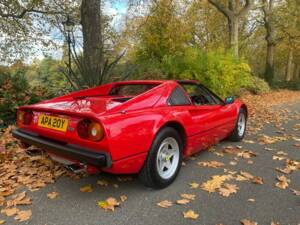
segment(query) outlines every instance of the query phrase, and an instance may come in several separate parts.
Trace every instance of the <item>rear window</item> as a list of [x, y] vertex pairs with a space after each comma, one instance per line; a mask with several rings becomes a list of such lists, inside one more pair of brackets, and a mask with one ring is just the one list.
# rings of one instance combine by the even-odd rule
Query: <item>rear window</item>
[[123, 85], [118, 85], [112, 88], [109, 94], [109, 95], [116, 96], [134, 96], [139, 95], [153, 88], [159, 84], [125, 84]]

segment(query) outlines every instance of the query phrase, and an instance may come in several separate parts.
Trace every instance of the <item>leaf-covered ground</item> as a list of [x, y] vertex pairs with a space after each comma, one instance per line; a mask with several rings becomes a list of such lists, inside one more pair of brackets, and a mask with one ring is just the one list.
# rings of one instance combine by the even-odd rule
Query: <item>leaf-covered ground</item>
[[0, 144], [0, 204], [1, 208], [0, 223], [13, 224], [23, 223], [34, 224], [152, 224], [158, 223], [173, 224], [193, 223], [198, 224], [296, 224], [300, 223], [300, 119], [300, 92], [280, 91], [263, 95], [255, 96], [250, 95], [242, 97], [249, 107], [250, 117], [247, 136], [243, 142], [235, 143], [225, 141], [192, 157], [183, 163], [182, 171], [175, 182], [170, 187], [159, 191], [148, 189], [141, 185], [134, 176], [116, 176], [104, 174], [92, 176], [76, 176], [67, 172], [63, 167], [49, 159], [46, 155], [32, 157], [28, 157], [10, 133], [12, 126], [1, 133]]

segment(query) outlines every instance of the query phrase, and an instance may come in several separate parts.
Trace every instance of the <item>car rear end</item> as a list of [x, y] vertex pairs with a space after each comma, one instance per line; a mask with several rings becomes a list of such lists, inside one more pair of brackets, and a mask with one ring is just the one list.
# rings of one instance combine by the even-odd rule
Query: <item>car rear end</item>
[[53, 159], [70, 165], [75, 164], [85, 164], [96, 168], [109, 167], [111, 166], [111, 158], [108, 149], [108, 145], [104, 129], [99, 119], [90, 113], [79, 113], [49, 109], [41, 109], [33, 107], [21, 107], [17, 113], [17, 124], [19, 128], [13, 131], [13, 136], [21, 140], [22, 142], [39, 147], [42, 149], [47, 151]]

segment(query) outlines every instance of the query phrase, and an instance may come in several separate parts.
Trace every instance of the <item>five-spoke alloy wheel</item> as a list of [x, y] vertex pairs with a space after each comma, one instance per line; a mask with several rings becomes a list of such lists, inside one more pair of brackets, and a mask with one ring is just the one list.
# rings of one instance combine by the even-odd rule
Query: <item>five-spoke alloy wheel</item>
[[170, 127], [164, 127], [159, 131], [154, 140], [151, 147], [146, 160], [142, 169], [139, 176], [142, 182], [147, 186], [154, 188], [163, 188], [167, 186], [173, 182], [177, 175], [181, 167], [182, 159], [183, 141], [179, 134], [174, 128]]

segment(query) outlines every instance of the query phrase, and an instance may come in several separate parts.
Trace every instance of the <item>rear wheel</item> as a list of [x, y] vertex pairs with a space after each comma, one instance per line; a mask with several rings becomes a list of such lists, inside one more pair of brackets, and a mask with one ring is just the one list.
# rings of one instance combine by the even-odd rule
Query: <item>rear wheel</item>
[[166, 187], [172, 183], [175, 179], [181, 167], [182, 159], [182, 153], [183, 145], [181, 137], [175, 129], [170, 127], [165, 127], [159, 132], [153, 142], [147, 158], [139, 176], [141, 181], [148, 187], [157, 188], [157, 189]]
[[237, 121], [234, 129], [233, 132], [229, 138], [232, 141], [241, 141], [244, 137], [246, 129], [246, 124], [247, 120], [246, 113], [245, 109], [241, 108], [239, 113]]

